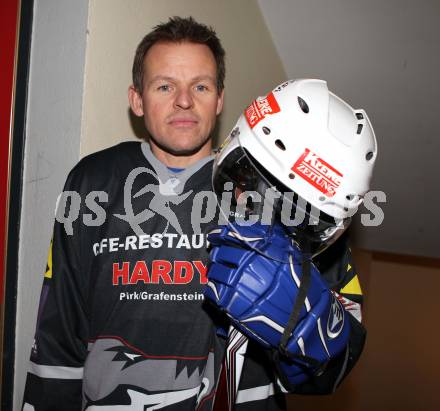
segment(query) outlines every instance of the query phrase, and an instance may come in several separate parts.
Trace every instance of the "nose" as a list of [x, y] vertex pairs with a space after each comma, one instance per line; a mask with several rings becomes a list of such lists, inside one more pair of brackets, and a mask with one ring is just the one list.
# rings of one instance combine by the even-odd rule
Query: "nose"
[[187, 109], [191, 108], [193, 105], [193, 98], [191, 94], [190, 90], [189, 90], [185, 88], [181, 88], [183, 89], [179, 89], [175, 97], [175, 101], [174, 103], [175, 107], [186, 110]]

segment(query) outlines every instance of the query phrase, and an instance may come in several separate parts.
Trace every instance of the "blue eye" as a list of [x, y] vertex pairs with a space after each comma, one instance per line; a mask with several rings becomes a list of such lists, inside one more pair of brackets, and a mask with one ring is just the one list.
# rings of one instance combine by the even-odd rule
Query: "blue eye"
[[206, 91], [208, 89], [205, 85], [199, 84], [201, 85], [198, 85], [195, 87], [197, 91]]
[[157, 88], [157, 90], [162, 91], [170, 91], [170, 86], [166, 84], [164, 85], [162, 85]]

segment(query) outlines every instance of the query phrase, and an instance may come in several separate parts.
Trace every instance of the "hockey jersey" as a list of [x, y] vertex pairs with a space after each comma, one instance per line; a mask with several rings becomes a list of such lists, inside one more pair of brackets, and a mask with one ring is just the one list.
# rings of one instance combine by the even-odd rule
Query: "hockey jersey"
[[[203, 299], [203, 288], [207, 281], [207, 233], [219, 220], [211, 188], [212, 158], [202, 160], [179, 173], [167, 169], [151, 152], [147, 143], [129, 142], [91, 155], [81, 160], [69, 175], [57, 208], [57, 215], [40, 300], [37, 324], [23, 404], [24, 411], [61, 410], [211, 410], [228, 341], [217, 334], [218, 326], [227, 326], [224, 318]], [[346, 353], [329, 366], [323, 376], [294, 389], [299, 393], [317, 393], [330, 392], [351, 368], [361, 351], [365, 333], [358, 320], [361, 294], [347, 247], [343, 241], [338, 241], [339, 247], [332, 246], [332, 252], [322, 257], [320, 268], [330, 287], [339, 291], [349, 290], [349, 300], [341, 293], [340, 299], [352, 313], [352, 339]], [[284, 400], [270, 355], [255, 343], [249, 342], [235, 405], [236, 410], [284, 410]]]

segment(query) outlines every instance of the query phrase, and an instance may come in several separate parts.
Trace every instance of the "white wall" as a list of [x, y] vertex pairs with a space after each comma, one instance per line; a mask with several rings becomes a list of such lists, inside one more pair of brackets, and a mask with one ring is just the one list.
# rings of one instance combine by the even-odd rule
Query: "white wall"
[[19, 410], [21, 402], [30, 352], [35, 326], [38, 300], [45, 269], [47, 252], [51, 234], [56, 199], [61, 190], [68, 171], [77, 161], [79, 157], [81, 113], [83, 89], [84, 64], [86, 41], [86, 29], [88, 0], [34, 0], [34, 17], [31, 52], [30, 73], [24, 166], [23, 199], [21, 217], [17, 305], [14, 406], [14, 410]]
[[440, 82], [438, 76], [440, 72], [440, 2], [436, 0], [369, 0], [259, 0], [261, 9], [287, 73], [290, 78], [315, 77], [326, 79], [330, 89], [355, 106], [365, 108], [373, 124], [378, 138], [379, 154], [372, 188], [386, 192], [388, 202], [384, 207], [385, 219], [380, 228], [363, 228], [355, 231], [356, 245], [369, 249], [405, 254], [439, 257], [438, 234], [440, 227], [438, 208], [440, 201], [439, 178], [437, 154], [440, 150], [440, 136], [437, 118], [440, 112]]

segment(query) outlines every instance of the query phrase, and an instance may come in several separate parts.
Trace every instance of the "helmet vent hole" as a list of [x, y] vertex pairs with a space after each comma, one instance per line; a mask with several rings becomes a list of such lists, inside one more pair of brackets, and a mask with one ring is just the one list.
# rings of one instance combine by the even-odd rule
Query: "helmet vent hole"
[[363, 126], [362, 124], [358, 124], [357, 130], [357, 134], [361, 134], [361, 133]]
[[271, 131], [268, 127], [264, 126], [263, 127], [262, 129], [265, 135], [269, 135], [271, 132]]
[[348, 201], [352, 201], [355, 197], [355, 195], [351, 194], [350, 194], [346, 196], [346, 198]]
[[361, 113], [356, 113], [356, 116], [358, 120], [363, 120], [364, 118], [363, 114]]
[[298, 102], [301, 109], [304, 113], [309, 113], [309, 107], [305, 101], [300, 97], [298, 95]]
[[294, 179], [295, 178], [295, 174], [294, 173], [290, 173], [289, 176], [290, 179]]
[[280, 149], [284, 151], [286, 150], [286, 148], [284, 144], [281, 140], [277, 139], [275, 142], [275, 145]]
[[373, 155], [373, 153], [374, 152], [370, 151], [368, 152], [367, 152], [366, 156], [366, 160], [368, 161], [372, 159]]

